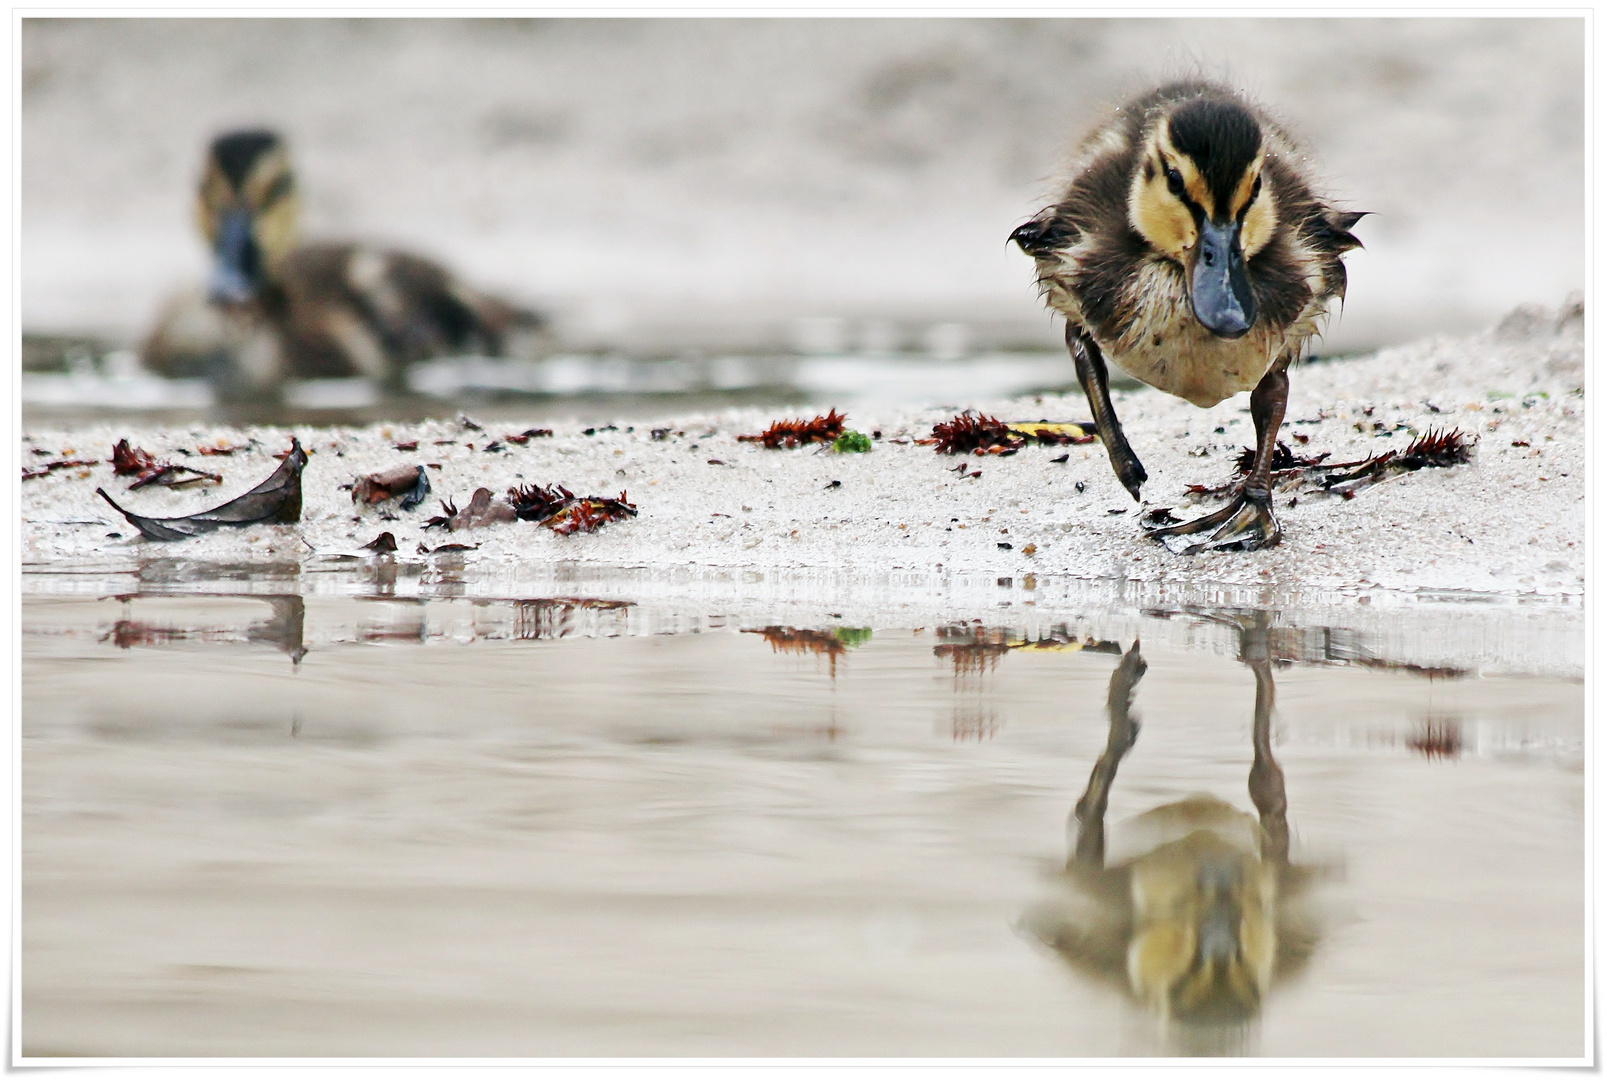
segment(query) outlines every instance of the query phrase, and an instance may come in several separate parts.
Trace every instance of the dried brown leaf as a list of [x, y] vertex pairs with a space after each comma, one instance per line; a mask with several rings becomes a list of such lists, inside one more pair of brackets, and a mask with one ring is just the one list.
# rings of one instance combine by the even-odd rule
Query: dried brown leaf
[[183, 539], [209, 532], [224, 526], [239, 527], [262, 522], [295, 523], [299, 521], [302, 507], [301, 474], [308, 458], [297, 440], [292, 436], [292, 445], [284, 460], [270, 476], [251, 490], [213, 509], [177, 518], [152, 518], [134, 514], [120, 506], [100, 487], [96, 492], [140, 530], [145, 538], [166, 541]]
[[356, 480], [352, 488], [352, 499], [354, 503], [375, 504], [402, 495], [401, 509], [411, 510], [421, 504], [430, 491], [426, 468], [418, 465], [402, 465], [383, 472], [374, 473]]

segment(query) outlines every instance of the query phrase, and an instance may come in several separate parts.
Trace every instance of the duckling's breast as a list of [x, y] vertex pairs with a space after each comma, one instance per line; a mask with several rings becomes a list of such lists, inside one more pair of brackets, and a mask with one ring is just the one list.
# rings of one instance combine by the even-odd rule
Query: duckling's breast
[[1179, 324], [1168, 331], [1154, 331], [1141, 335], [1136, 343], [1124, 348], [1120, 343], [1099, 341], [1107, 356], [1126, 372], [1143, 382], [1206, 409], [1238, 393], [1255, 388], [1277, 356], [1263, 336], [1253, 333], [1232, 342], [1214, 336], [1196, 324]]
[[1280, 355], [1298, 352], [1316, 329], [1327, 308], [1325, 299], [1314, 297], [1293, 321], [1280, 325], [1263, 318], [1242, 338], [1229, 340], [1210, 333], [1195, 317], [1182, 272], [1174, 263], [1158, 256], [1124, 267], [1114, 304], [1102, 305], [1109, 313], [1105, 318], [1094, 318], [1081, 297], [1092, 290], [1112, 287], [1095, 260], [1082, 261], [1076, 249], [1063, 255], [1060, 264], [1039, 278], [1048, 302], [1092, 335], [1107, 359], [1138, 380], [1206, 409], [1242, 391], [1253, 390]]
[[1241, 338], [1229, 340], [1210, 333], [1194, 314], [1182, 274], [1169, 260], [1149, 259], [1138, 266], [1125, 286], [1119, 308], [1126, 317], [1094, 336], [1109, 359], [1138, 380], [1203, 407], [1210, 407], [1235, 394], [1255, 387], [1277, 356], [1286, 335], [1262, 322]]

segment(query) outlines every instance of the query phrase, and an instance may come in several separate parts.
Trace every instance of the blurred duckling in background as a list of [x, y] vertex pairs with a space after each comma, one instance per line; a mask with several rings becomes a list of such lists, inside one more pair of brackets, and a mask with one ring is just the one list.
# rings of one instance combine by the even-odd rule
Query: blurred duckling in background
[[1078, 169], [1060, 199], [1011, 235], [1036, 262], [1038, 285], [1047, 303], [1066, 318], [1066, 341], [1117, 477], [1137, 501], [1148, 475], [1127, 442], [1110, 401], [1106, 357], [1145, 383], [1206, 408], [1247, 389], [1258, 442], [1251, 469], [1230, 505], [1194, 521], [1148, 530], [1158, 539], [1206, 534], [1199, 542], [1179, 541], [1182, 551], [1263, 549], [1277, 543], [1281, 535], [1270, 497], [1271, 460], [1287, 402], [1288, 370], [1346, 288], [1342, 253], [1361, 245], [1349, 231], [1364, 214], [1334, 209], [1319, 197], [1288, 134], [1228, 88], [1203, 81], [1180, 81], [1163, 86], [1127, 103], [1083, 141]]
[[1271, 751], [1270, 722], [1274, 696], [1270, 659], [1250, 627], [1242, 655], [1256, 676], [1256, 692], [1249, 789], [1258, 819], [1210, 795], [1196, 795], [1152, 809], [1122, 825], [1134, 854], [1114, 866], [1106, 866], [1105, 810], [1119, 764], [1135, 743], [1140, 724], [1131, 711], [1132, 697], [1147, 667], [1136, 641], [1112, 676], [1108, 694], [1109, 736], [1071, 819], [1076, 835], [1058, 895], [1027, 916], [1023, 927], [1087, 976], [1121, 986], [1158, 1016], [1203, 1030], [1239, 1030], [1258, 1015], [1271, 984], [1303, 967], [1315, 948], [1319, 932], [1300, 895], [1317, 872], [1290, 864], [1285, 778]]
[[512, 332], [540, 330], [543, 317], [465, 288], [444, 268], [419, 256], [349, 244], [297, 244], [297, 188], [283, 140], [270, 130], [244, 130], [218, 136], [208, 150], [198, 195], [197, 217], [212, 257], [206, 296], [186, 295], [169, 304], [143, 346], [142, 361], [147, 369], [166, 376], [209, 377], [223, 390], [246, 395], [276, 387], [286, 379], [366, 377], [399, 389], [406, 365], [430, 357], [466, 353], [501, 356]]

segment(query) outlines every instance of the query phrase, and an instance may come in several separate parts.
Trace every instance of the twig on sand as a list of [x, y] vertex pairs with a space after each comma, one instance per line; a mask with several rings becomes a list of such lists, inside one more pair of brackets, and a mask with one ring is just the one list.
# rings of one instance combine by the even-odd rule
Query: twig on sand
[[[1272, 464], [1272, 482], [1275, 490], [1336, 494], [1345, 499], [1353, 498], [1357, 491], [1424, 468], [1449, 467], [1469, 462], [1475, 438], [1455, 428], [1446, 430], [1431, 430], [1416, 439], [1403, 451], [1390, 451], [1360, 460], [1327, 464], [1328, 452], [1312, 457], [1296, 457], [1285, 443], [1279, 442], [1275, 449]], [[1218, 486], [1190, 485], [1187, 490], [1192, 496], [1224, 497], [1235, 491], [1253, 463], [1254, 450], [1246, 448], [1237, 456], [1235, 479]]]

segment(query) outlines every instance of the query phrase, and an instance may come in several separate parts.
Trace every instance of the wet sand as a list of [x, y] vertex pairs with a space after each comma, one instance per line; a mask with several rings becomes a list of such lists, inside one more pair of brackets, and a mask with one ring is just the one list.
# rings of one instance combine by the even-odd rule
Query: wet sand
[[[1350, 599], [1370, 590], [1545, 597], [1577, 604], [1584, 583], [1584, 349], [1580, 316], [1522, 308], [1494, 331], [1462, 339], [1431, 339], [1355, 359], [1304, 365], [1294, 371], [1284, 436], [1301, 453], [1352, 461], [1406, 446], [1417, 435], [1454, 428], [1476, 441], [1471, 464], [1409, 473], [1344, 499], [1290, 494], [1277, 500], [1285, 538], [1275, 549], [1249, 554], [1176, 555], [1140, 535], [1139, 512], [1162, 505], [1190, 518], [1215, 504], [1189, 505], [1186, 486], [1228, 482], [1235, 453], [1255, 441], [1244, 394], [1206, 411], [1148, 389], [1116, 394], [1117, 411], [1150, 476], [1142, 508], [1118, 486], [1101, 445], [1026, 448], [1011, 457], [950, 457], [913, 443], [964, 407], [1009, 420], [1085, 420], [1088, 405], [1078, 396], [956, 402], [919, 409], [868, 406], [849, 413], [848, 427], [880, 435], [869, 454], [837, 454], [814, 447], [773, 451], [737, 439], [797, 413], [753, 409], [588, 427], [552, 421], [553, 436], [513, 445], [519, 423], [492, 424], [480, 432], [455, 422], [389, 423], [357, 428], [137, 428], [132, 423], [24, 433], [25, 463], [35, 448], [104, 460], [122, 436], [158, 456], [223, 473], [223, 485], [128, 492], [107, 464], [61, 472], [22, 485], [22, 560], [29, 567], [128, 565], [149, 558], [194, 560], [199, 564], [289, 562], [310, 565], [393, 532], [403, 561], [425, 563], [417, 548], [451, 541], [479, 546], [463, 557], [475, 576], [558, 562], [622, 569], [986, 574], [1111, 580], [1159, 586], [1330, 590]], [[100, 484], [136, 513], [173, 517], [213, 506], [267, 477], [294, 431], [309, 450], [301, 524], [228, 530], [170, 545], [146, 541], [93, 493]], [[450, 534], [422, 527], [447, 498], [462, 508], [478, 486], [499, 494], [516, 485], [555, 483], [580, 495], [629, 496], [639, 515], [590, 535], [563, 537], [521, 521]], [[356, 509], [342, 486], [376, 470], [426, 462], [433, 495], [422, 507], [384, 521], [385, 506]], [[185, 458], [178, 451], [217, 441], [251, 445], [233, 457]], [[412, 453], [393, 449], [403, 439], [419, 443]]]

